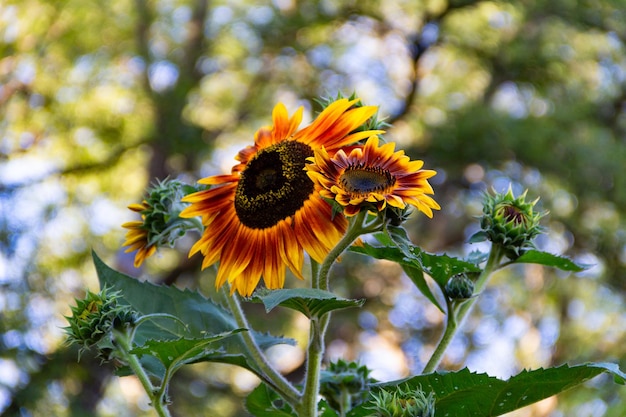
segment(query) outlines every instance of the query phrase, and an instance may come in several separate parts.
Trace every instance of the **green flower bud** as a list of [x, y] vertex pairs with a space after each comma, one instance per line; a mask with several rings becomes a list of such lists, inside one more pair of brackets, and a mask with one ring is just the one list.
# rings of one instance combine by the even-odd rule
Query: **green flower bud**
[[101, 342], [104, 350], [100, 352], [106, 360], [109, 349], [108, 345], [111, 339], [111, 331], [115, 328], [120, 329], [135, 324], [136, 316], [129, 306], [119, 305], [118, 300], [120, 296], [120, 292], [112, 292], [105, 287], [98, 294], [88, 291], [84, 299], [76, 299], [77, 306], [71, 307], [72, 317], [64, 317], [68, 320], [69, 326], [64, 328], [68, 338], [67, 343], [81, 345], [81, 352]]
[[[350, 404], [350, 408], [357, 406], [366, 400], [369, 394], [369, 390], [372, 383], [376, 382], [374, 379], [369, 377], [370, 370], [365, 366], [360, 366], [354, 362], [347, 362], [340, 360], [335, 363], [330, 363], [329, 367], [321, 372], [320, 383], [320, 394], [324, 396], [330, 406], [337, 411], [341, 411], [341, 406], [345, 404]], [[345, 412], [349, 410], [342, 410]]]
[[506, 256], [513, 261], [529, 249], [534, 248], [532, 241], [542, 230], [538, 222], [547, 212], [536, 213], [533, 209], [539, 199], [526, 203], [526, 191], [516, 199], [510, 186], [505, 194], [486, 195], [485, 199], [481, 221], [482, 232], [488, 240], [502, 247]]
[[445, 293], [448, 298], [452, 300], [463, 300], [471, 298], [473, 294], [474, 290], [474, 282], [465, 274], [458, 274], [451, 277], [446, 284], [445, 289]]
[[373, 411], [368, 417], [434, 417], [435, 413], [435, 398], [432, 392], [427, 395], [421, 389], [413, 390], [407, 385], [405, 389], [398, 387], [392, 393], [384, 389], [373, 395], [373, 405], [366, 408]]

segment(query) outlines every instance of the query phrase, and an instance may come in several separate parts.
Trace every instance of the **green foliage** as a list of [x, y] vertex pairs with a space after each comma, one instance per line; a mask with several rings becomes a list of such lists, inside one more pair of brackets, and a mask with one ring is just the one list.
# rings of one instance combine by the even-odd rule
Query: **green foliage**
[[529, 250], [515, 260], [515, 263], [530, 263], [557, 268], [564, 271], [577, 272], [581, 272], [590, 267], [589, 265], [585, 265], [574, 263], [568, 258], [536, 250]]
[[[405, 380], [380, 384], [379, 388], [392, 392], [406, 386], [434, 393], [436, 400], [436, 417], [452, 416], [459, 417], [469, 417], [498, 416], [518, 409], [567, 390], [604, 373], [612, 375], [618, 383], [623, 385], [626, 381], [626, 374], [620, 371], [616, 365], [603, 362], [572, 366], [564, 365], [556, 368], [540, 369], [522, 372], [505, 381], [485, 374], [473, 373], [466, 369], [455, 372], [438, 373], [416, 376]], [[371, 400], [349, 412], [348, 417], [365, 417], [370, 415], [368, 407], [374, 405]]]
[[425, 273], [432, 277], [439, 287], [443, 290], [451, 276], [466, 273], [477, 273], [481, 271], [478, 265], [474, 263], [445, 255], [431, 254], [412, 244], [404, 229], [400, 227], [388, 226], [388, 233], [381, 233], [374, 235], [383, 246], [374, 246], [368, 243], [349, 248], [354, 252], [370, 256], [377, 259], [383, 259], [396, 262], [400, 265], [423, 295], [443, 312], [444, 310], [430, 288], [425, 278]]
[[249, 394], [246, 399], [246, 407], [249, 412], [256, 417], [298, 417], [289, 406], [285, 404], [283, 400], [271, 389], [262, 383]]
[[297, 289], [281, 289], [264, 292], [256, 291], [252, 301], [263, 302], [267, 313], [278, 306], [289, 308], [300, 312], [309, 318], [320, 317], [331, 311], [354, 307], [361, 307], [365, 300], [353, 300], [342, 298], [331, 292], [317, 289], [307, 288], [301, 288]]
[[[175, 287], [157, 286], [146, 281], [142, 282], [127, 276], [110, 268], [94, 253], [94, 261], [101, 285], [110, 287], [121, 292], [120, 302], [130, 306], [141, 315], [158, 314], [169, 314], [179, 320], [163, 319], [153, 319], [138, 328], [133, 341], [140, 348], [137, 352], [143, 354], [154, 352], [156, 357], [160, 357], [161, 349], [154, 351], [154, 347], [163, 342], [162, 350], [183, 349], [176, 357], [183, 361], [190, 356], [194, 361], [203, 360], [235, 364], [246, 368], [256, 373], [261, 372], [255, 366], [239, 335], [233, 334], [242, 330], [237, 327], [234, 319], [228, 312], [196, 292], [181, 290]], [[293, 344], [291, 340], [253, 332], [257, 344], [264, 349], [277, 344]], [[220, 339], [220, 348], [206, 352], [201, 358], [196, 355], [206, 344], [214, 342], [213, 338]], [[154, 373], [156, 368], [152, 365], [149, 369]], [[224, 339], [225, 335], [231, 336]]]
[[203, 361], [220, 360], [215, 358], [225, 354], [221, 341], [224, 339], [245, 330], [243, 329], [237, 329], [232, 331], [197, 339], [189, 339], [185, 338], [164, 340], [148, 340], [141, 346], [133, 349], [129, 352], [140, 357], [145, 355], [149, 355], [159, 360], [165, 369], [164, 375], [167, 383], [173, 374], [180, 369], [183, 365], [195, 363]]

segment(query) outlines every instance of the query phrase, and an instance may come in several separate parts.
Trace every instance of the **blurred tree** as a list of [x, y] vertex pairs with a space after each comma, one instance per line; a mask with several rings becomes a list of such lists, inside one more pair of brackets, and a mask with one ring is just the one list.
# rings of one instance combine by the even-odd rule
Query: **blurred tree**
[[[269, 123], [271, 106], [281, 100], [292, 110], [303, 104], [310, 113], [317, 110], [314, 97], [355, 91], [366, 103], [381, 105], [381, 114], [394, 123], [386, 137], [438, 170], [435, 195], [444, 209], [431, 221], [412, 220], [414, 241], [429, 250], [465, 254], [472, 249], [463, 243], [475, 229], [481, 192], [492, 186], [502, 189], [512, 182], [517, 192], [529, 188], [551, 212], [546, 224], [552, 232], [538, 242], [543, 248], [598, 265], [587, 274], [568, 276], [538, 269], [517, 269], [500, 274], [446, 360], [449, 367], [468, 366], [501, 376], [520, 368], [589, 360], [624, 360], [624, 293], [626, 289], [626, 183], [622, 172], [626, 157], [626, 10], [622, 0], [576, 1], [404, 1], [276, 0], [271, 2], [178, 0], [93, 1], [0, 1], [0, 246], [0, 409], [11, 415], [144, 415], [145, 408], [119, 400], [118, 380], [87, 354], [76, 365], [76, 352], [64, 348], [61, 328], [73, 297], [96, 284], [89, 251], [117, 255], [118, 266], [137, 276], [131, 258], [118, 249], [124, 234], [119, 224], [131, 218], [123, 207], [140, 199], [144, 186], [155, 178], [178, 177], [189, 181], [228, 169], [235, 151], [249, 143], [256, 128]], [[336, 315], [329, 354], [372, 361], [372, 345], [400, 355], [399, 372], [419, 369], [438, 336], [441, 317], [410, 291], [401, 271], [385, 264], [366, 268], [349, 257], [338, 267], [347, 280], [333, 284], [348, 295], [368, 298], [365, 309]], [[201, 364], [177, 377], [175, 412], [179, 415], [243, 415], [240, 398], [249, 388], [245, 373]], [[533, 415], [619, 415], [625, 394], [600, 381], [534, 409]], [[187, 260], [188, 241], [148, 262], [145, 272], [155, 281], [211, 289], [213, 282], [206, 272], [198, 283], [198, 257]], [[286, 315], [277, 329], [303, 341], [297, 317]], [[235, 398], [222, 388], [235, 383]]]

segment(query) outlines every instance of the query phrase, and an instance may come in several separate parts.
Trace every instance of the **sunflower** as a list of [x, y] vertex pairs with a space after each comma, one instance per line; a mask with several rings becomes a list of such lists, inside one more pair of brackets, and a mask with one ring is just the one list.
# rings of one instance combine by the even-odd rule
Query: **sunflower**
[[364, 146], [353, 147], [347, 155], [343, 149], [331, 154], [324, 148], [314, 150], [314, 157], [308, 159], [313, 163], [306, 166], [307, 174], [320, 189], [320, 196], [336, 201], [343, 207], [345, 216], [353, 216], [360, 212], [362, 208], [381, 211], [389, 206], [404, 210], [409, 203], [432, 219], [433, 214], [432, 209], [441, 209], [436, 201], [428, 195], [435, 193], [427, 180], [437, 174], [432, 170], [423, 170], [423, 161], [417, 160], [411, 161], [402, 150], [395, 152], [395, 143], [389, 143], [379, 146], [378, 136], [370, 136]]
[[298, 131], [302, 116], [302, 107], [290, 118], [284, 105], [280, 102], [273, 110], [273, 125], [256, 131], [254, 146], [249, 146], [239, 152], [236, 158], [239, 162], [232, 169], [230, 175], [219, 175], [201, 179], [198, 183], [216, 186], [187, 196], [182, 200], [192, 204], [181, 213], [182, 217], [201, 216], [206, 230], [191, 249], [189, 255], [199, 252], [204, 256], [202, 269], [220, 261], [215, 284], [218, 289], [227, 281], [231, 284], [231, 292], [237, 291], [244, 296], [250, 296], [262, 277], [267, 288], [283, 288], [287, 266], [301, 280], [305, 250], [316, 262], [322, 262], [329, 251], [340, 239], [345, 231], [347, 222], [343, 216], [333, 216], [331, 207], [318, 194], [315, 186], [304, 170], [308, 158], [314, 155], [315, 150], [324, 147], [332, 154], [340, 148], [380, 132], [376, 130], [356, 130], [378, 111], [374, 106], [357, 106], [358, 100], [340, 99], [327, 106], [310, 125]]
[[[156, 245], [149, 243], [149, 237], [150, 233], [144, 222], [146, 216], [142, 214], [142, 221], [132, 221], [122, 224], [122, 227], [128, 229], [125, 238], [126, 239], [122, 246], [128, 246], [125, 253], [136, 251], [134, 262], [134, 267], [139, 268], [146, 259], [155, 253], [157, 249]], [[128, 206], [129, 209], [137, 213], [141, 213], [150, 208], [147, 202], [145, 200], [140, 204], [132, 204]]]

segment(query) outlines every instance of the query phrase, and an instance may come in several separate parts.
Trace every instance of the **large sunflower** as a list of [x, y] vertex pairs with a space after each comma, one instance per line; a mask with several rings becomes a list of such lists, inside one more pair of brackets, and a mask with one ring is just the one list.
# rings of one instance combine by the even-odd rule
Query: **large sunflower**
[[432, 219], [434, 209], [441, 209], [436, 201], [428, 195], [435, 193], [427, 180], [437, 174], [432, 170], [423, 170], [423, 161], [417, 160], [411, 161], [402, 150], [395, 152], [395, 143], [389, 143], [379, 146], [379, 138], [374, 135], [369, 138], [364, 146], [353, 147], [348, 154], [341, 150], [329, 153], [325, 148], [315, 150], [314, 157], [308, 159], [313, 163], [306, 166], [307, 173], [314, 183], [321, 188], [320, 195], [337, 202], [344, 208], [343, 213], [347, 216], [352, 216], [360, 212], [362, 208], [382, 211], [389, 205], [403, 210], [408, 203]]
[[181, 213], [181, 217], [201, 216], [206, 231], [190, 250], [190, 256], [200, 251], [204, 257], [202, 267], [205, 268], [220, 260], [215, 287], [221, 287], [227, 280], [231, 285], [231, 292], [236, 291], [245, 296], [251, 295], [262, 276], [267, 287], [272, 289], [283, 288], [287, 266], [301, 280], [305, 250], [316, 262], [321, 262], [346, 231], [346, 219], [341, 216], [333, 216], [331, 208], [318, 194], [315, 186], [304, 170], [307, 158], [312, 157], [315, 150], [323, 147], [331, 154], [343, 147], [381, 131], [355, 131], [378, 111], [374, 106], [356, 106], [358, 100], [341, 99], [332, 103], [306, 128], [297, 130], [302, 118], [302, 107], [290, 118], [284, 105], [280, 103], [273, 109], [273, 125], [256, 131], [254, 145], [240, 151], [236, 158], [240, 162], [233, 167], [230, 175], [220, 175], [201, 179], [198, 183], [218, 186], [186, 196], [183, 201], [192, 204]]

